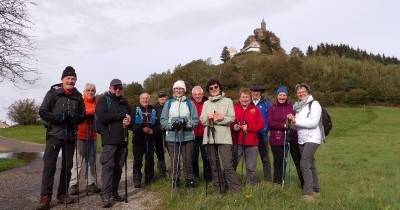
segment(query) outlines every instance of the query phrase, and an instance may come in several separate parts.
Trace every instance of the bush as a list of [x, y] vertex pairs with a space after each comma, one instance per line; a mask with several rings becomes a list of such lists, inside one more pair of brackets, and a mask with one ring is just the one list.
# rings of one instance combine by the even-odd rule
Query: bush
[[362, 89], [353, 89], [349, 91], [348, 91], [346, 95], [346, 100], [345, 102], [349, 104], [367, 104], [369, 99], [369, 95], [367, 91]]
[[36, 103], [34, 99], [23, 99], [16, 101], [8, 107], [8, 111], [7, 115], [9, 119], [16, 123], [20, 125], [33, 125], [38, 124], [39, 120], [39, 114], [38, 116], [39, 107]]

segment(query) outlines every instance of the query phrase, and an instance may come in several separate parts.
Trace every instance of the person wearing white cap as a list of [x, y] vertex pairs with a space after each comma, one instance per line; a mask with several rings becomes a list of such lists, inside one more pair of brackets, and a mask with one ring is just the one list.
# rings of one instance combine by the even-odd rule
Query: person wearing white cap
[[173, 98], [168, 100], [166, 104], [164, 105], [160, 120], [161, 124], [166, 130], [166, 140], [169, 153], [171, 157], [171, 173], [172, 187], [175, 188], [179, 187], [179, 180], [180, 172], [179, 167], [180, 155], [182, 155], [184, 174], [186, 181], [186, 188], [194, 188], [194, 177], [192, 164], [193, 152], [193, 141], [195, 138], [193, 131], [193, 127], [197, 125], [199, 121], [196, 108], [190, 98], [185, 96], [186, 88], [184, 81], [178, 79], [173, 86]]

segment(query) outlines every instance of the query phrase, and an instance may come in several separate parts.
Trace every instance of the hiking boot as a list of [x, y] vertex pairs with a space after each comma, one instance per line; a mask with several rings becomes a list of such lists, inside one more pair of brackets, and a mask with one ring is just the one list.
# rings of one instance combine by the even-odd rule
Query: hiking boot
[[104, 208], [108, 208], [111, 207], [111, 201], [109, 196], [102, 196], [101, 199], [102, 203], [102, 207]]
[[194, 188], [194, 180], [192, 179], [186, 179], [186, 183], [185, 187], [188, 188]]
[[50, 209], [51, 196], [49, 195], [45, 195], [47, 196], [42, 196], [40, 199], [39, 206], [35, 209], [38, 210], [45, 210]]
[[57, 199], [58, 201], [56, 202], [61, 203], [65, 203], [69, 204], [74, 202], [74, 199], [69, 196], [67, 192], [66, 194], [61, 194], [57, 195]]
[[92, 184], [90, 184], [87, 188], [88, 191], [92, 193], [96, 193], [97, 194], [101, 192], [101, 189], [97, 187], [93, 182]]
[[72, 195], [78, 195], [79, 191], [78, 193], [78, 186], [76, 184], [72, 185], [69, 189], [69, 194]]
[[125, 201], [125, 197], [121, 197], [118, 193], [119, 192], [113, 192], [111, 196], [111, 200], [112, 200], [116, 201], [121, 202]]
[[303, 200], [307, 202], [311, 202], [314, 201], [314, 197], [311, 195], [303, 195]]
[[312, 192], [312, 196], [315, 198], [320, 198], [320, 196], [321, 196], [319, 192]]

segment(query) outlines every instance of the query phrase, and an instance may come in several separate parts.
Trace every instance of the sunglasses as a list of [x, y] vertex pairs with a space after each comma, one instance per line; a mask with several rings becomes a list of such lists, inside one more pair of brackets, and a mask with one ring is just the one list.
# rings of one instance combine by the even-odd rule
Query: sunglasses
[[121, 86], [113, 86], [113, 88], [115, 91], [118, 90], [122, 90], [124, 88]]
[[210, 85], [209, 90], [214, 90], [215, 88], [215, 90], [219, 89], [219, 86], [217, 85], [213, 85], [215, 86], [211, 86]]

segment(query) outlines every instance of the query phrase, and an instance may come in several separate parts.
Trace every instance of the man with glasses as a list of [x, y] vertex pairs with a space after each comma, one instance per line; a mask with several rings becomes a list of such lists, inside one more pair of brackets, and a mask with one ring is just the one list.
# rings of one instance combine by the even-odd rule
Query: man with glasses
[[269, 129], [268, 122], [268, 108], [271, 107], [271, 104], [262, 94], [265, 90], [262, 86], [258, 84], [254, 84], [251, 88], [252, 94], [252, 100], [255, 105], [259, 108], [262, 114], [264, 122], [264, 129], [260, 130], [258, 134], [258, 143], [259, 143], [258, 147], [261, 160], [263, 165], [264, 181], [272, 181], [271, 164], [269, 156], [268, 143], [268, 133]]
[[155, 150], [158, 161], [157, 163], [157, 167], [158, 171], [162, 177], [167, 178], [168, 174], [168, 172], [165, 159], [165, 150], [164, 148], [166, 131], [165, 130], [162, 126], [160, 122], [160, 120], [163, 108], [168, 98], [166, 93], [162, 92], [159, 92], [157, 96], [158, 96], [158, 102], [154, 107], [156, 111], [157, 115], [157, 124], [154, 129], [154, 138]]
[[99, 193], [100, 189], [97, 187], [96, 162], [95, 164], [96, 156], [97, 140], [97, 135], [94, 131], [93, 127], [94, 123], [94, 116], [97, 100], [95, 96], [96, 92], [96, 88], [94, 84], [88, 83], [84, 86], [83, 95], [83, 99], [86, 109], [84, 122], [78, 125], [77, 140], [77, 158], [74, 158], [74, 162], [72, 170], [72, 175], [70, 183], [71, 188], [70, 193], [71, 195], [75, 195], [79, 194], [78, 189], [78, 181], [80, 177], [82, 170], [82, 164], [85, 159], [86, 170], [85, 171], [87, 180], [87, 191], [93, 193]]
[[100, 162], [102, 166], [101, 178], [102, 180], [102, 190], [100, 194], [102, 199], [102, 206], [105, 208], [111, 207], [111, 200], [122, 202], [126, 199], [122, 197], [118, 194], [118, 189], [126, 156], [125, 147], [127, 143], [125, 140], [128, 139], [128, 134], [127, 129], [131, 122], [131, 116], [129, 115], [132, 111], [126, 99], [122, 97], [123, 88], [121, 80], [117, 79], [114, 79], [110, 82], [109, 91], [99, 98], [95, 113], [101, 125], [101, 134], [103, 151], [100, 158]]

